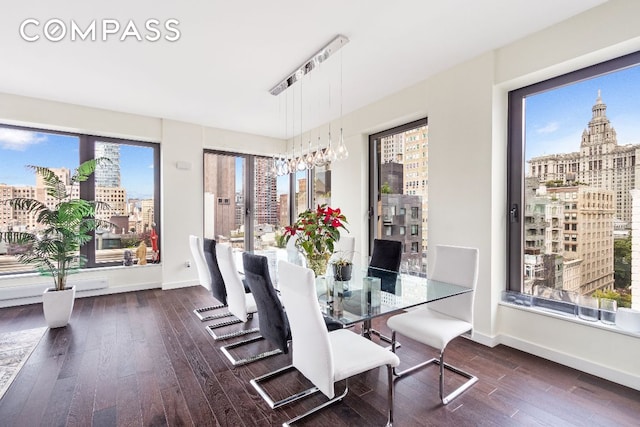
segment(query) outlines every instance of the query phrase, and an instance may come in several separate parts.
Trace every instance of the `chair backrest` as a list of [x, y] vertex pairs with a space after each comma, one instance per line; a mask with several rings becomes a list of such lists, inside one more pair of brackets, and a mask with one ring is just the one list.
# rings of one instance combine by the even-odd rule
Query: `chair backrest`
[[288, 342], [291, 338], [288, 319], [281, 302], [271, 281], [269, 270], [267, 257], [261, 255], [257, 255], [247, 252], [243, 252], [243, 259], [245, 280], [249, 287], [254, 298], [258, 312], [259, 327], [261, 336], [277, 346], [284, 354], [288, 353]]
[[397, 275], [391, 272], [399, 272], [402, 256], [402, 242], [389, 240], [374, 239], [372, 254], [369, 266], [388, 271], [382, 272], [370, 269], [369, 268], [368, 275], [381, 278], [381, 290], [386, 292], [395, 293], [395, 288]]
[[204, 256], [210, 272], [211, 278], [211, 290], [214, 297], [222, 304], [227, 305], [227, 297], [225, 284], [219, 269], [215, 248], [217, 242], [213, 239], [203, 238], [203, 246]]
[[399, 271], [402, 255], [402, 243], [399, 241], [386, 240], [378, 239], [374, 239], [372, 254], [369, 266], [397, 272]]
[[330, 264], [339, 259], [344, 259], [352, 263], [355, 249], [355, 238], [351, 236], [341, 236], [339, 240], [335, 243], [334, 247], [334, 251], [329, 260], [329, 264]]
[[303, 266], [306, 266], [306, 262], [300, 251], [298, 249], [295, 244], [297, 240], [298, 236], [294, 235], [289, 238], [286, 245], [287, 260], [292, 263]]
[[278, 267], [279, 277], [278, 283], [291, 325], [292, 343], [292, 362], [294, 367], [316, 386], [329, 398], [334, 398], [334, 363], [327, 329], [319, 309], [315, 286], [315, 277], [313, 271], [281, 260]]
[[222, 243], [215, 246], [218, 265], [225, 285], [227, 296], [227, 304], [229, 312], [244, 322], [247, 320], [247, 308], [244, 287], [233, 257], [233, 250], [229, 243]]
[[473, 289], [472, 292], [433, 302], [428, 305], [429, 309], [437, 311], [473, 324], [473, 310], [478, 276], [479, 256], [479, 252], [477, 248], [442, 245], [436, 245], [435, 250], [434, 267], [429, 273], [429, 279], [455, 284]]
[[201, 285], [210, 290], [211, 288], [211, 281], [212, 281], [208, 266], [207, 266], [203, 250], [203, 246], [200, 237], [193, 235], [189, 235], [189, 244], [191, 252], [196, 268], [198, 275], [200, 285]]

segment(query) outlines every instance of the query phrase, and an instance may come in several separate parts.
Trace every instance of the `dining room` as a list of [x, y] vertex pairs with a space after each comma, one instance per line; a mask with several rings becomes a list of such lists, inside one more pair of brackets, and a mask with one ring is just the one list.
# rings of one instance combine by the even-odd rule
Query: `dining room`
[[[511, 227], [522, 226], [528, 214], [522, 201], [515, 211], [508, 197], [516, 187], [532, 197], [565, 200], [567, 188], [532, 189], [525, 186], [526, 160], [516, 178], [509, 174], [515, 129], [509, 107], [517, 90], [577, 72], [632, 56], [640, 50], [640, 33], [634, 20], [640, 6], [628, 0], [577, 2], [491, 2], [461, 28], [454, 25], [459, 14], [441, 2], [444, 29], [428, 10], [394, 7], [377, 2], [370, 20], [361, 19], [362, 7], [349, 6], [344, 15], [355, 22], [369, 21], [368, 37], [336, 27], [300, 41], [293, 51], [281, 28], [240, 36], [234, 22], [257, 28], [261, 24], [233, 5], [216, 5], [201, 14], [175, 9], [190, 19], [180, 21], [181, 41], [119, 39], [49, 42], [44, 31], [49, 14], [24, 24], [27, 36], [41, 35], [37, 41], [18, 40], [20, 26], [32, 11], [17, 8], [2, 16], [13, 67], [4, 67], [0, 79], [0, 181], [4, 187], [31, 188], [27, 182], [10, 183], [8, 153], [66, 136], [80, 142], [65, 150], [39, 149], [41, 155], [84, 152], [86, 141], [121, 143], [122, 174], [128, 161], [139, 171], [150, 169], [150, 197], [131, 195], [133, 211], [111, 216], [130, 219], [97, 236], [106, 247], [91, 246], [93, 264], [74, 275], [80, 286], [68, 327], [47, 330], [0, 401], [0, 415], [16, 425], [54, 424], [59, 425], [256, 425], [281, 424], [323, 402], [319, 394], [273, 411], [249, 381], [292, 363], [292, 355], [284, 354], [236, 367], [219, 348], [244, 338], [217, 341], [210, 332], [215, 320], [202, 321], [192, 311], [220, 303], [200, 279], [189, 244], [189, 235], [226, 241], [238, 252], [254, 250], [292, 224], [300, 213], [324, 200], [347, 217], [356, 274], [367, 273], [375, 240], [396, 233], [405, 244], [405, 265], [418, 278], [427, 280], [438, 245], [473, 247], [479, 251], [472, 332], [452, 339], [447, 348], [447, 361], [478, 377], [478, 381], [445, 406], [440, 398], [438, 367], [428, 367], [395, 382], [394, 421], [396, 425], [584, 425], [633, 425], [640, 411], [639, 332], [565, 313], [543, 296], [524, 293], [525, 267], [549, 264], [579, 277], [577, 263], [604, 269], [602, 259], [581, 259], [563, 246], [579, 247], [581, 211], [569, 203], [569, 220], [557, 227], [561, 249], [572, 257], [543, 260], [545, 243], [527, 249], [525, 238], [517, 251], [506, 244]], [[343, 402], [327, 407], [307, 421], [310, 425], [382, 425], [387, 421], [388, 379], [384, 368], [356, 375]], [[47, 280], [32, 270], [4, 272], [0, 273], [0, 334], [44, 327], [41, 292]], [[614, 121], [614, 105], [605, 92], [591, 91], [574, 140], [580, 145], [582, 132], [607, 103], [622, 146], [635, 140], [623, 139], [624, 117]], [[347, 147], [347, 157], [303, 170], [282, 170], [282, 161], [327, 149], [330, 137], [334, 148]], [[108, 241], [121, 241], [130, 231], [156, 239], [147, 245], [148, 263], [122, 264], [124, 247], [106, 248]], [[235, 56], [225, 46], [232, 33], [256, 55], [285, 52], [259, 73], [254, 60], [233, 67]], [[365, 320], [342, 315], [349, 330], [362, 337], [362, 327], [392, 338], [387, 320], [409, 306]], [[429, 347], [399, 333], [401, 366], [437, 356]], [[357, 49], [370, 37], [383, 44], [385, 38], [372, 23], [386, 21], [386, 15], [410, 44]], [[317, 49], [344, 32], [350, 41], [321, 65], [305, 66]], [[287, 81], [300, 64], [316, 82], [290, 86], [277, 98], [268, 89]], [[636, 246], [630, 244], [628, 289], [634, 310], [638, 309]], [[211, 45], [190, 45], [205, 28], [227, 28], [226, 35], [213, 34], [216, 55], [202, 55]], [[293, 393], [309, 385], [299, 374], [276, 380], [275, 389]], [[345, 288], [334, 302], [326, 285], [321, 313], [345, 311]], [[259, 327], [259, 313], [244, 322], [215, 329], [215, 335]], [[440, 39], [456, 43], [443, 49], [452, 54], [435, 65], [416, 62], [437, 53]], [[374, 59], [388, 74], [371, 76], [356, 64], [357, 60]], [[236, 357], [250, 356], [271, 349], [262, 340], [237, 350]], [[383, 145], [399, 147], [394, 130], [409, 131], [402, 152], [384, 152]], [[453, 46], [470, 47], [479, 37], [505, 36], [458, 55]], [[256, 197], [267, 182], [288, 199]], [[411, 51], [393, 62], [367, 53]], [[509, 7], [510, 19], [498, 19], [491, 6]], [[144, 161], [130, 162], [126, 149], [144, 151]], [[421, 163], [423, 155], [428, 163], [397, 172], [395, 163]], [[4, 222], [16, 222], [22, 217], [2, 210]], [[453, 375], [444, 388], [456, 388], [463, 381]], [[51, 60], [50, 71], [32, 62], [40, 58]], [[413, 203], [423, 185], [428, 187], [428, 197]], [[521, 229], [541, 241], [546, 232]], [[426, 138], [412, 126], [416, 124], [428, 126]], [[238, 83], [232, 74], [254, 70]], [[247, 101], [240, 89], [260, 93]], [[153, 69], [144, 68], [142, 46]], [[259, 41], [277, 43], [279, 50], [262, 46]], [[203, 17], [215, 18], [216, 26], [202, 23]], [[399, 25], [412, 14], [415, 25]], [[614, 267], [613, 247], [605, 260]], [[385, 304], [402, 300], [385, 294]], [[429, 179], [416, 178], [426, 167]], [[226, 227], [239, 216], [244, 223]], [[441, 31], [429, 37], [429, 25]]]

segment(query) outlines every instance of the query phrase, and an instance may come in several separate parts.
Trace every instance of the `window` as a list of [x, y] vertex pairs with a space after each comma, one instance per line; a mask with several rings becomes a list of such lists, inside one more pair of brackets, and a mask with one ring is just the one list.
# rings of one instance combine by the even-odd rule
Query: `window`
[[[370, 249], [374, 238], [384, 235], [386, 239], [401, 241], [404, 247], [411, 247], [411, 251], [403, 253], [401, 266], [403, 270], [419, 273], [426, 273], [427, 227], [428, 195], [428, 135], [427, 118], [369, 136], [370, 150], [370, 209]], [[411, 226], [411, 235], [407, 234], [405, 227], [410, 225], [405, 217], [408, 213], [412, 223], [416, 222], [420, 225]], [[394, 227], [392, 235], [387, 233], [391, 225], [402, 225], [402, 227]], [[412, 161], [415, 159], [426, 159], [420, 162]], [[418, 233], [412, 234], [417, 227]]]
[[315, 167], [309, 172], [313, 177], [313, 197], [314, 195], [312, 206], [315, 206], [324, 204], [331, 205], [331, 164], [326, 164], [328, 165]]
[[[640, 52], [638, 52], [513, 91], [509, 95], [508, 195], [510, 212], [508, 263], [508, 290], [541, 296], [560, 292], [573, 302], [578, 294], [608, 293], [618, 299], [619, 306], [630, 306], [630, 278], [626, 266], [631, 257], [632, 200], [630, 190], [634, 188], [635, 168], [630, 166], [640, 145], [636, 143], [640, 128], [637, 123], [625, 119], [640, 115], [640, 105], [634, 101], [640, 93]], [[543, 224], [547, 231], [553, 222], [562, 224], [564, 245], [556, 245], [543, 234], [543, 239], [532, 245], [526, 238], [532, 226], [529, 218]], [[561, 215], [534, 216], [528, 211], [519, 209], [534, 202], [566, 211]], [[534, 278], [522, 273], [528, 270], [541, 271]], [[589, 233], [575, 234], [586, 229]]]
[[[111, 138], [0, 125], [0, 199], [4, 200], [14, 197], [25, 197], [47, 200], [40, 189], [41, 185], [34, 174], [24, 167], [30, 165], [49, 167], [67, 180], [80, 163], [88, 159], [102, 157], [110, 159], [109, 163], [98, 167], [92, 178], [81, 184], [77, 191], [77, 197], [105, 202], [109, 207], [98, 212], [98, 218], [111, 222], [111, 227], [95, 230], [94, 241], [81, 247], [81, 253], [88, 259], [83, 268], [111, 265], [122, 265], [125, 250], [134, 250], [143, 240], [148, 248], [146, 257], [148, 262], [159, 262], [160, 223], [159, 212], [159, 148], [158, 144]], [[3, 204], [0, 207], [0, 231], [37, 229], [38, 224], [32, 216]], [[0, 256], [5, 266], [0, 273], [13, 273], [30, 271], [32, 267], [19, 264], [15, 258], [15, 254], [25, 249], [4, 243], [0, 244]]]

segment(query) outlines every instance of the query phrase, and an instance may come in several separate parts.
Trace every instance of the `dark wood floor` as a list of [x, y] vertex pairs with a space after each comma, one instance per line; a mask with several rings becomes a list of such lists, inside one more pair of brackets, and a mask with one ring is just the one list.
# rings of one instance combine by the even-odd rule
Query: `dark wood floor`
[[[77, 299], [70, 326], [48, 331], [0, 402], [0, 426], [87, 426], [188, 425], [205, 426], [278, 425], [323, 401], [323, 396], [316, 396], [277, 410], [270, 410], [249, 384], [249, 379], [288, 364], [290, 356], [282, 355], [234, 369], [218, 349], [221, 344], [210, 337], [202, 324], [192, 312], [194, 308], [211, 304], [214, 300], [202, 287], [167, 291], [155, 290]], [[438, 403], [437, 368], [431, 367], [396, 382], [396, 426], [512, 426], [535, 425], [558, 426], [640, 426], [640, 392], [559, 365], [504, 346], [488, 348], [460, 337], [450, 344], [446, 354], [449, 361], [478, 375], [479, 383], [447, 406]], [[384, 425], [386, 418], [386, 370], [380, 369], [358, 376], [349, 382], [350, 392], [344, 401], [322, 411], [307, 421], [305, 425], [358, 426]], [[44, 326], [40, 304], [20, 307], [0, 309], [0, 333]], [[269, 391], [278, 398], [300, 389], [310, 384], [297, 373], [269, 383]], [[405, 338], [399, 354], [404, 366], [431, 351]], [[266, 348], [263, 342], [250, 347], [251, 352]], [[373, 326], [385, 329], [383, 319]], [[447, 385], [452, 388], [457, 383], [449, 378]]]

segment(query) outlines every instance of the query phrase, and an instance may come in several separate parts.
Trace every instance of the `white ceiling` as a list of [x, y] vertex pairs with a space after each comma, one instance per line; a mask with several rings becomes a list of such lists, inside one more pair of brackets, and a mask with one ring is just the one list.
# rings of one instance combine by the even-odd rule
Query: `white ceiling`
[[[293, 125], [298, 133], [300, 111], [287, 110], [286, 97], [300, 96], [299, 84], [284, 92], [284, 96], [274, 97], [267, 91], [339, 33], [351, 39], [345, 47], [302, 81], [303, 108], [301, 121], [304, 128], [339, 117], [341, 105], [345, 114], [371, 103], [463, 61], [521, 38], [604, 2], [600, 0], [354, 0], [348, 1], [240, 0], [136, 1], [36, 0], [11, 3], [10, 9], [5, 6], [0, 17], [0, 92], [29, 96], [156, 117], [175, 119], [209, 126], [277, 137], [289, 136]], [[115, 19], [124, 26], [132, 19], [143, 37], [149, 34], [144, 27], [146, 19], [178, 19], [179, 41], [137, 41], [132, 37], [120, 42], [122, 31], [101, 42], [101, 30], [97, 31], [98, 40], [50, 42], [42, 36], [35, 42], [24, 42], [19, 33], [20, 24], [27, 18], [39, 19], [41, 27], [27, 26], [28, 35], [43, 34], [43, 25], [52, 18], [61, 19], [69, 28], [73, 19], [83, 30], [94, 20]], [[343, 89], [340, 97], [340, 65], [342, 69]]]

